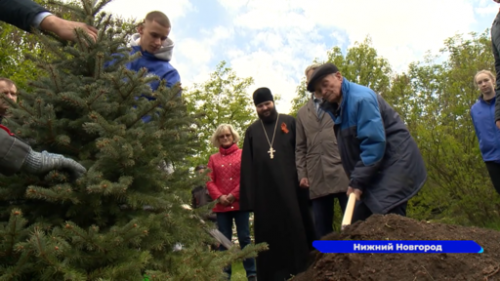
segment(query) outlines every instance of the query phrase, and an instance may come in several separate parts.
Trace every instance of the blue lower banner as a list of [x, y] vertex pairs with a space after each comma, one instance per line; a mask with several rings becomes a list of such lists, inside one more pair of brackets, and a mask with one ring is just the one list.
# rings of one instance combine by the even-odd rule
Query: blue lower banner
[[360, 241], [352, 240], [319, 240], [313, 242], [313, 246], [319, 251], [323, 253], [483, 253], [483, 248], [478, 244], [471, 240], [458, 240], [454, 241], [446, 240], [435, 240], [437, 241], [423, 240], [410, 241], [408, 240], [383, 240], [379, 241], [375, 240], [364, 240]]

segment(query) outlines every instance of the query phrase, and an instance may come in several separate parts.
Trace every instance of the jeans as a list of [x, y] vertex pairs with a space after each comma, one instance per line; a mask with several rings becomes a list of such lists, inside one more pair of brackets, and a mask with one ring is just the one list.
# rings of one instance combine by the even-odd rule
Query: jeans
[[[251, 243], [249, 221], [249, 212], [235, 211], [228, 212], [217, 212], [217, 223], [219, 231], [225, 235], [230, 241], [232, 237], [232, 232], [233, 218], [236, 224], [238, 240], [241, 248], [242, 249]], [[256, 275], [256, 266], [254, 258], [248, 258], [243, 261], [243, 265], [246, 271], [247, 277], [254, 276]], [[224, 268], [224, 272], [228, 274], [228, 280], [230, 280], [231, 274], [231, 266], [227, 266], [229, 267]], [[220, 244], [219, 251], [224, 251], [227, 249]]]
[[[350, 223], [354, 223], [359, 220], [365, 220], [372, 215], [372, 213], [370, 209], [361, 201], [356, 201], [355, 207], [352, 218], [352, 222]], [[389, 214], [395, 214], [403, 216], [406, 216], [407, 201], [406, 201], [386, 212]]]
[[331, 194], [311, 200], [313, 209], [314, 223], [316, 231], [316, 235], [319, 236], [318, 239], [332, 232], [333, 232], [334, 205], [335, 198], [338, 198], [339, 202], [342, 212], [344, 212], [347, 204], [348, 199], [345, 191], [340, 193]]
[[500, 194], [500, 163], [498, 163], [491, 161], [492, 162], [488, 161], [489, 162], [485, 162], [486, 166], [490, 176], [491, 181], [497, 193]]

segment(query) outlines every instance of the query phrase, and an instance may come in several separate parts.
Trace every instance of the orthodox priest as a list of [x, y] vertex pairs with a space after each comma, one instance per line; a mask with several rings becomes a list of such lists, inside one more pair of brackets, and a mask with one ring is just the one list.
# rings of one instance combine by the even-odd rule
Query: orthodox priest
[[295, 163], [295, 140], [296, 132], [295, 119], [291, 116], [278, 113], [274, 105], [273, 96], [269, 88], [259, 88], [253, 94], [253, 99], [259, 119], [248, 127], [245, 133], [242, 154], [240, 188], [240, 209], [254, 212], [254, 231], [256, 244], [264, 242], [269, 245], [269, 250], [259, 253], [257, 259], [257, 280], [262, 281], [283, 281], [307, 269], [309, 260], [309, 252], [313, 250], [314, 228], [309, 207], [308, 189], [300, 188]]

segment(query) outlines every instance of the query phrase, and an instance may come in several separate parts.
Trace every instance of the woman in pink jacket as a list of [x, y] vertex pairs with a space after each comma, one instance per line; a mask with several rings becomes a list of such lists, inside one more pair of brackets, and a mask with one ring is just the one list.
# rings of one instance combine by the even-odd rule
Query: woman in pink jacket
[[[218, 228], [227, 238], [231, 240], [232, 234], [233, 218], [236, 224], [238, 240], [242, 248], [251, 243], [249, 223], [249, 212], [244, 212], [239, 210], [239, 194], [240, 180], [241, 150], [237, 144], [239, 136], [232, 126], [227, 124], [222, 124], [216, 130], [211, 139], [212, 144], [219, 149], [219, 152], [210, 156], [208, 165], [209, 173], [211, 179], [207, 184], [208, 191], [213, 200], [219, 201], [212, 210], [217, 216], [217, 222]], [[244, 266], [248, 280], [256, 280], [256, 270], [255, 261], [252, 257], [243, 261]], [[228, 274], [228, 280], [230, 280], [231, 274], [231, 265], [223, 270]], [[221, 245], [219, 250], [223, 251], [227, 250]]]

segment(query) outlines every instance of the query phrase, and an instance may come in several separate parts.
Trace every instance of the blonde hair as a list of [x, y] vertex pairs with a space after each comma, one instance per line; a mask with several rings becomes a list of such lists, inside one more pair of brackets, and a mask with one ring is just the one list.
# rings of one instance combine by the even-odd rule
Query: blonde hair
[[230, 124], [222, 124], [218, 126], [216, 130], [213, 134], [211, 138], [211, 142], [213, 146], [218, 147], [216, 148], [220, 147], [219, 137], [223, 131], [227, 129], [231, 134], [233, 138], [233, 143], [237, 143], [239, 141], [240, 137], [239, 135]]
[[312, 70], [313, 71], [320, 67], [323, 64], [318, 63], [314, 63], [310, 65], [306, 68], [304, 73], [307, 79], [307, 76], [308, 72]]
[[477, 86], [477, 82], [476, 80], [477, 76], [481, 74], [485, 74], [489, 76], [492, 80], [494, 85], [496, 83], [496, 79], [492, 72], [488, 70], [481, 70], [477, 72], [474, 77], [474, 82]]
[[143, 26], [146, 22], [150, 22], [154, 21], [166, 28], [171, 28], [171, 23], [169, 19], [163, 12], [157, 11], [153, 11], [148, 13], [143, 21], [140, 25], [141, 26]]

